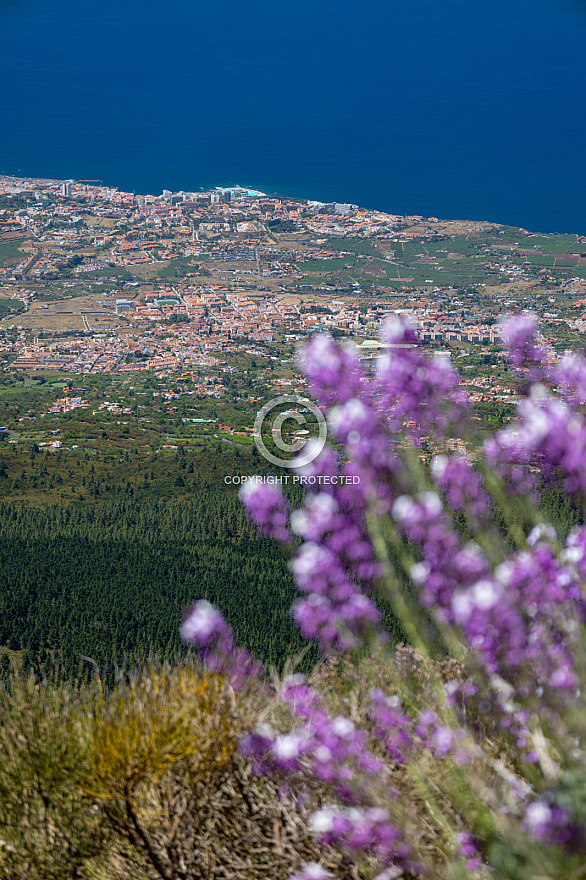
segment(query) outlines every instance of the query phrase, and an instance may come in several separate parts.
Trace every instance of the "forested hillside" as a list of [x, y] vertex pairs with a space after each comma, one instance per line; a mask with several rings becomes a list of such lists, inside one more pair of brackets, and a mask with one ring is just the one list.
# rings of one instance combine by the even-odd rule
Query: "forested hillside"
[[99, 663], [139, 661], [150, 652], [171, 656], [180, 648], [178, 630], [183, 608], [194, 599], [207, 598], [222, 609], [242, 640], [261, 658], [277, 664], [302, 644], [289, 614], [295, 591], [282, 552], [273, 543], [257, 539], [235, 494], [200, 492], [191, 500], [172, 504], [135, 501], [106, 502], [96, 508], [51, 506], [44, 509], [16, 508], [9, 504], [0, 504], [0, 644], [32, 654], [54, 649], [72, 672], [82, 655], [89, 655]]
[[[58, 454], [5, 446], [0, 459], [0, 653], [16, 652], [34, 662], [51, 652], [75, 675], [82, 656], [89, 656], [101, 665], [142, 663], [149, 653], [170, 657], [181, 649], [178, 631], [184, 608], [201, 597], [218, 605], [244, 645], [265, 661], [279, 666], [303, 644], [289, 611], [297, 595], [282, 550], [271, 541], [260, 539], [244, 513], [235, 486], [225, 485], [225, 476], [261, 471], [257, 452], [212, 441], [207, 447], [187, 445], [148, 456], [136, 447], [121, 454], [62, 450]], [[563, 494], [550, 490], [543, 496], [544, 513], [564, 535], [578, 519]], [[386, 612], [388, 630], [395, 632], [391, 614]]]
[[282, 552], [274, 543], [259, 539], [244, 513], [235, 486], [225, 485], [225, 475], [253, 473], [262, 469], [256, 451], [212, 441], [203, 446], [186, 444], [154, 454], [143, 449], [42, 452], [32, 447], [4, 445], [0, 458], [0, 646], [35, 661], [53, 651], [71, 674], [76, 672], [82, 654], [106, 665], [142, 663], [149, 653], [172, 657], [181, 647], [178, 632], [184, 607], [201, 597], [216, 603], [233, 625], [240, 639], [265, 661], [279, 665], [303, 644], [289, 613], [296, 593]]

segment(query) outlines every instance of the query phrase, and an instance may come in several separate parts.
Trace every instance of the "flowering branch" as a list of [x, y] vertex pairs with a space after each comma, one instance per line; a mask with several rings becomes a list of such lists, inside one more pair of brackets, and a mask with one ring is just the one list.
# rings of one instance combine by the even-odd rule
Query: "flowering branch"
[[[459, 377], [446, 358], [425, 356], [413, 327], [401, 318], [391, 319], [381, 336], [385, 349], [372, 373], [365, 372], [355, 349], [323, 335], [309, 342], [302, 361], [314, 398], [326, 409], [330, 436], [343, 452], [327, 447], [299, 472], [325, 480], [294, 512], [278, 487], [251, 481], [240, 496], [261, 533], [279, 540], [292, 552], [291, 569], [301, 595], [292, 612], [302, 632], [332, 658], [349, 652], [361, 669], [358, 651], [385, 659], [379, 670], [397, 670], [380, 607], [387, 601], [418, 657], [417, 673], [376, 686], [349, 717], [335, 693], [327, 700], [300, 678], [284, 682], [278, 699], [291, 715], [288, 729], [260, 728], [249, 732], [241, 747], [259, 772], [283, 775], [291, 785], [321, 785], [332, 801], [313, 815], [312, 828], [327, 844], [335, 843], [362, 866], [370, 864], [380, 880], [427, 871], [433, 876], [447, 876], [422, 845], [422, 827], [433, 828], [435, 850], [453, 862], [455, 875], [491, 867], [502, 877], [575, 877], [586, 859], [585, 693], [586, 689], [586, 528], [578, 528], [563, 540], [539, 516], [536, 471], [559, 479], [580, 505], [586, 498], [586, 358], [566, 358], [551, 370], [531, 319], [517, 315], [501, 329], [512, 365], [529, 382], [515, 421], [478, 446], [470, 402], [459, 388]], [[236, 650], [233, 635], [213, 608], [198, 603], [181, 630], [185, 639], [197, 643], [205, 661], [237, 679], [259, 673], [250, 658]], [[293, 880], [323, 880], [329, 875], [318, 863], [311, 863]], [[449, 454], [447, 436], [467, 442], [477, 457]], [[411, 802], [398, 797], [395, 781], [409, 779]], [[426, 819], [415, 821], [413, 804], [422, 803]], [[446, 655], [459, 663], [446, 674]], [[331, 479], [338, 475], [353, 476], [352, 482]]]

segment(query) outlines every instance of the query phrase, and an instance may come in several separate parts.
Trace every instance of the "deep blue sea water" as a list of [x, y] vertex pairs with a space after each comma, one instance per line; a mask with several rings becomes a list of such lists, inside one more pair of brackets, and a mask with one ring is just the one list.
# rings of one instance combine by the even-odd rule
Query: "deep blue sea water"
[[393, 212], [509, 222], [535, 230], [586, 232], [586, 6], [583, 0], [435, 0], [301, 0], [285, 4], [263, 0], [176, 0], [172, 4], [147, 0], [0, 0], [0, 172], [63, 178], [97, 178], [130, 191], [160, 193], [163, 188], [193, 190], [201, 186], [239, 184], [295, 196], [352, 202]]

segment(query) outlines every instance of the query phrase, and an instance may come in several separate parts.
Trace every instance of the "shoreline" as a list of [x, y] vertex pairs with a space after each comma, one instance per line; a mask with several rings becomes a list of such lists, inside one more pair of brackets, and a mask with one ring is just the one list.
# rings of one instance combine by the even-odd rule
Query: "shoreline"
[[[168, 193], [173, 195], [177, 193], [195, 198], [210, 193], [237, 193], [235, 201], [244, 201], [248, 198], [287, 199], [295, 201], [325, 205], [330, 204], [348, 204], [333, 200], [317, 199], [309, 195], [292, 195], [286, 192], [286, 187], [280, 191], [269, 188], [262, 190], [252, 186], [235, 184], [221, 185], [215, 184], [208, 187], [201, 186], [194, 189], [172, 191], [163, 189], [161, 195], [150, 192], [140, 192], [123, 189], [98, 179], [82, 178], [60, 178], [49, 176], [25, 176], [2, 173], [0, 177], [0, 187], [10, 187], [10, 182], [14, 182], [15, 193], [4, 192], [0, 194], [9, 195], [17, 195], [21, 192], [27, 192], [27, 187], [18, 184], [27, 184], [29, 188], [35, 185], [62, 185], [68, 183], [136, 198], [161, 199]], [[455, 223], [473, 223], [490, 224], [509, 229], [514, 229], [526, 234], [531, 234], [552, 236], [559, 235], [575, 235], [578, 240], [586, 238], [586, 229], [582, 234], [574, 229], [564, 230], [546, 230], [484, 217], [458, 216], [449, 216], [437, 211], [429, 215], [412, 212], [407, 213], [385, 210], [361, 203], [352, 206], [361, 210], [416, 220]]]

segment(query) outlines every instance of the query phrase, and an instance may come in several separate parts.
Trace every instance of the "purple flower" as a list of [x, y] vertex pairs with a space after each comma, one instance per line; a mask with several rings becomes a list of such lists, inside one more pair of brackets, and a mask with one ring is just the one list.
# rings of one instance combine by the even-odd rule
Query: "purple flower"
[[403, 710], [399, 698], [394, 696], [390, 697], [386, 695], [379, 689], [374, 689], [370, 694], [371, 704], [368, 714], [369, 719], [373, 722], [374, 733], [384, 745], [387, 753], [392, 760], [404, 764], [413, 746], [412, 728], [413, 724], [412, 719]]
[[310, 826], [324, 843], [343, 845], [347, 849], [377, 856], [385, 862], [386, 866], [403, 863], [404, 869], [408, 870], [408, 857], [410, 853], [410, 847], [404, 843], [401, 831], [391, 819], [387, 810], [375, 807], [365, 809], [353, 807], [342, 810], [334, 807], [323, 809], [313, 814]]
[[[404, 431], [416, 441], [426, 434], [442, 440], [448, 428], [454, 433], [467, 424], [470, 408], [468, 397], [458, 389], [460, 378], [448, 359], [439, 355], [428, 359], [415, 343], [416, 339], [412, 330], [405, 330], [402, 336], [398, 335], [396, 320], [392, 319], [389, 339], [392, 349], [378, 358], [374, 388], [376, 395], [376, 407], [387, 423], [392, 432]], [[382, 338], [387, 333], [383, 327]]]
[[357, 351], [354, 346], [348, 343], [341, 345], [328, 335], [319, 335], [312, 338], [302, 354], [301, 365], [310, 384], [310, 392], [320, 405], [330, 405], [334, 403], [344, 403], [353, 396], [354, 391], [358, 391], [364, 376]]
[[194, 643], [203, 648], [207, 648], [215, 641], [226, 635], [226, 624], [219, 610], [206, 600], [200, 600], [190, 608], [180, 630], [181, 637], [185, 642]]
[[565, 355], [558, 363], [555, 373], [555, 380], [566, 402], [575, 409], [586, 404], [586, 358], [582, 355]]
[[209, 669], [229, 675], [233, 686], [237, 689], [241, 688], [249, 678], [256, 678], [262, 673], [262, 665], [252, 657], [249, 652], [236, 646], [234, 632], [224, 619], [219, 610], [205, 600], [200, 600], [187, 609], [187, 615], [181, 628], [181, 635], [184, 641], [197, 648], [202, 660]]
[[395, 865], [388, 868], [374, 878], [374, 880], [397, 880], [404, 874], [402, 867]]
[[448, 502], [454, 511], [464, 511], [470, 516], [480, 519], [486, 512], [489, 505], [489, 497], [483, 486], [483, 480], [482, 475], [474, 471], [470, 463], [464, 458], [460, 456], [437, 455], [432, 461], [432, 475], [437, 486], [443, 491]]
[[517, 314], [501, 323], [500, 328], [501, 335], [509, 351], [509, 359], [515, 367], [534, 368], [531, 373], [532, 378], [537, 379], [543, 374], [542, 366], [546, 360], [546, 353], [536, 342], [537, 330], [537, 324], [534, 316], [526, 314]]
[[339, 509], [338, 503], [332, 494], [325, 492], [321, 492], [316, 495], [311, 495], [306, 498], [304, 506], [293, 512], [291, 516], [291, 528], [294, 533], [303, 537], [306, 541], [313, 542], [321, 540], [326, 534], [332, 532], [337, 526], [340, 520], [337, 516]]
[[534, 838], [551, 843], [562, 843], [571, 844], [575, 842], [583, 843], [583, 832], [581, 828], [572, 822], [568, 812], [554, 803], [547, 803], [543, 798], [530, 803], [526, 810], [523, 825]]
[[289, 512], [289, 505], [279, 486], [270, 482], [270, 478], [250, 477], [242, 486], [239, 492], [239, 496], [246, 508], [252, 521], [258, 525], [261, 533], [266, 537], [270, 537], [287, 544], [292, 539], [287, 523]]
[[259, 776], [270, 772], [274, 774], [275, 768], [270, 759], [270, 754], [272, 746], [277, 736], [276, 732], [269, 726], [265, 724], [258, 724], [250, 731], [244, 735], [239, 744], [240, 752], [250, 760], [254, 772]]
[[290, 878], [290, 880], [328, 880], [333, 877], [331, 873], [318, 863], [312, 861], [306, 864], [301, 873], [295, 875]]
[[308, 736], [302, 731], [296, 731], [276, 737], [272, 744], [271, 750], [275, 765], [280, 769], [292, 772], [300, 768], [300, 761], [304, 754], [311, 749], [311, 742]]
[[282, 701], [288, 705], [292, 712], [303, 720], [303, 725], [294, 733], [298, 738], [298, 755], [303, 754], [306, 764], [315, 776], [322, 781], [338, 787], [338, 793], [347, 791], [347, 786], [354, 778], [358, 770], [373, 777], [381, 771], [381, 762], [372, 755], [366, 747], [366, 733], [354, 725], [350, 720], [343, 716], [332, 717], [324, 707], [318, 695], [307, 686], [303, 677], [296, 676], [285, 680], [279, 696]]
[[[487, 725], [510, 748], [510, 767], [488, 755], [486, 780], [508, 817], [534, 838], [573, 849], [580, 837], [569, 813], [556, 803], [556, 791], [540, 794], [545, 778], [551, 783], [547, 751], [537, 736], [541, 725], [562, 744], [580, 742], [566, 707], [582, 700], [583, 628], [586, 621], [586, 526], [572, 531], [563, 546], [552, 528], [515, 515], [523, 506], [516, 498], [501, 530], [500, 506], [505, 491], [537, 500], [535, 472], [562, 479], [564, 489], [583, 504], [586, 497], [586, 422], [579, 408], [586, 404], [586, 358], [566, 358], [551, 372], [532, 317], [518, 314], [501, 330], [513, 364], [529, 379], [528, 392], [518, 407], [517, 419], [484, 443], [484, 478], [464, 456], [436, 454], [429, 475], [420, 453], [451, 436], [469, 438], [471, 404], [460, 388], [460, 377], [446, 357], [428, 357], [419, 345], [415, 328], [403, 317], [392, 319], [381, 333], [386, 346], [372, 374], [363, 369], [355, 349], [324, 336], [312, 340], [304, 352], [304, 368], [313, 393], [327, 414], [330, 436], [341, 452], [327, 448], [296, 472], [308, 488], [303, 506], [290, 516], [285, 499], [275, 486], [252, 487], [242, 492], [251, 517], [265, 533], [287, 543], [296, 534], [302, 541], [290, 564], [301, 597], [292, 610], [301, 631], [328, 652], [359, 649], [373, 635], [382, 640], [381, 616], [371, 597], [394, 566], [397, 577], [389, 580], [389, 596], [406, 589], [395, 608], [405, 616], [404, 605], [418, 605], [422, 620], [431, 616], [447, 645], [463, 643], [466, 669], [462, 680], [438, 682], [427, 708], [412, 718], [399, 699], [374, 689], [360, 727], [347, 716], [330, 714], [319, 695], [299, 676], [284, 681], [279, 696], [296, 718], [292, 729], [282, 732], [252, 730], [242, 747], [258, 769], [324, 785], [337, 803], [314, 813], [311, 826], [321, 839], [360, 859], [374, 859], [379, 880], [393, 880], [397, 871], [414, 870], [402, 815], [387, 785], [388, 809], [381, 809], [379, 780], [392, 762], [408, 765], [426, 753], [460, 766], [464, 780], [471, 762], [483, 759], [478, 735]], [[233, 672], [237, 652], [231, 632], [209, 607], [190, 623], [208, 661]], [[484, 870], [481, 852], [491, 852], [472, 824], [459, 838], [459, 855], [469, 871]], [[372, 736], [385, 756], [384, 761], [368, 747]], [[532, 787], [523, 777], [530, 762]], [[557, 377], [561, 398], [549, 385]]]
[[461, 832], [456, 835], [456, 840], [458, 844], [458, 853], [460, 857], [466, 860], [466, 869], [471, 872], [476, 871], [488, 872], [490, 870], [480, 857], [480, 851], [479, 842], [470, 834], [466, 832]]
[[292, 612], [306, 638], [316, 639], [325, 650], [350, 650], [360, 645], [362, 635], [376, 627], [380, 620], [380, 613], [371, 600], [360, 592], [350, 579], [338, 555], [325, 546], [310, 542], [302, 545], [291, 564], [297, 586], [307, 597], [297, 602]]

